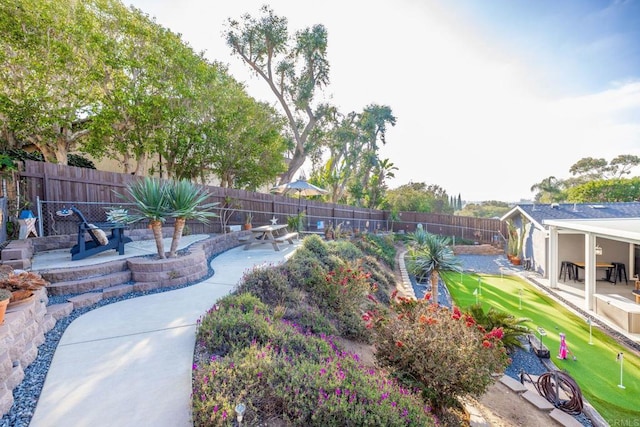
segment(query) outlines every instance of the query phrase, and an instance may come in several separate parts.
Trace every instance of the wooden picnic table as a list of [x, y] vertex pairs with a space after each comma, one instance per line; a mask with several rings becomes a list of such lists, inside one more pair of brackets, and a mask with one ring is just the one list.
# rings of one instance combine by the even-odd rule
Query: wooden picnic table
[[275, 251], [280, 251], [278, 243], [283, 243], [287, 240], [290, 244], [294, 244], [293, 239], [298, 238], [298, 232], [289, 232], [286, 224], [280, 224], [278, 225], [268, 225], [256, 227], [251, 229], [252, 235], [247, 240], [247, 242], [244, 247], [244, 250], [248, 250], [252, 245], [271, 243]]

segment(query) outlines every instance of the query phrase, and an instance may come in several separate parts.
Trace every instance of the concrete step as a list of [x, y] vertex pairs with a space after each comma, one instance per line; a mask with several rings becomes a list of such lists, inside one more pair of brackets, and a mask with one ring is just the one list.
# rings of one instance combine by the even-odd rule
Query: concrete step
[[103, 289], [103, 298], [108, 298], [120, 296], [129, 293], [133, 291], [133, 285], [129, 284], [128, 285], [122, 284], [124, 285], [118, 285]]
[[104, 275], [80, 279], [54, 283], [50, 284], [47, 288], [49, 295], [57, 295], [78, 294], [95, 290], [102, 289], [124, 284], [131, 280], [131, 272], [128, 270], [124, 270]]
[[71, 297], [67, 300], [73, 304], [74, 309], [84, 307], [90, 306], [102, 300], [102, 292], [90, 292], [92, 293], [87, 293]]
[[89, 278], [98, 276], [102, 276], [113, 273], [128, 270], [127, 261], [125, 260], [121, 260], [119, 261], [114, 261], [93, 265], [88, 265], [68, 268], [47, 270], [48, 271], [40, 271], [39, 274], [46, 280], [52, 283], [65, 282]]
[[59, 304], [53, 304], [47, 307], [47, 314], [54, 318], [56, 321], [69, 315], [73, 310], [73, 303], [61, 303]]

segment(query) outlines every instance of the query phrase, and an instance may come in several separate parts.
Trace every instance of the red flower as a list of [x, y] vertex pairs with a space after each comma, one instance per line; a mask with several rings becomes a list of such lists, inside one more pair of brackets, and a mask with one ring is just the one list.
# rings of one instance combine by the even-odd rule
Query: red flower
[[395, 345], [397, 345], [395, 346], [399, 348], [403, 347], [404, 344], [400, 341], [396, 341]]
[[453, 312], [452, 317], [454, 320], [458, 320], [460, 319], [462, 314], [461, 313], [458, 307], [454, 306], [453, 308]]
[[484, 340], [482, 344], [483, 346], [487, 348], [491, 348], [492, 347], [492, 343], [487, 340]]
[[430, 292], [429, 292], [425, 293], [425, 294], [423, 298], [424, 300], [428, 301], [430, 300], [432, 296]]

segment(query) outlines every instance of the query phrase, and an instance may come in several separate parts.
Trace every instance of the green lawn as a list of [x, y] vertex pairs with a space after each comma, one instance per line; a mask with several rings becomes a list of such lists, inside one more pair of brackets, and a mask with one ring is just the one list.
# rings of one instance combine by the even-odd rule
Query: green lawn
[[[517, 317], [525, 317], [532, 320], [526, 324], [537, 335], [538, 326], [544, 328], [547, 334], [542, 338], [545, 345], [549, 348], [552, 360], [559, 369], [565, 371], [577, 381], [584, 396], [611, 425], [618, 425], [622, 422], [632, 420], [640, 420], [640, 357], [618, 343], [596, 327], [592, 327], [592, 339], [593, 345], [589, 345], [589, 326], [585, 319], [576, 315], [529, 283], [517, 276], [470, 275], [449, 273], [442, 275], [456, 305], [463, 308], [477, 302], [474, 292], [478, 287], [480, 277], [482, 285], [479, 300], [486, 311], [490, 306], [509, 313]], [[565, 360], [557, 360], [560, 332], [565, 333], [568, 347], [577, 358], [576, 362], [570, 356]], [[624, 352], [623, 376], [622, 383], [626, 388], [620, 388], [621, 364], [616, 360], [619, 352]], [[522, 309], [519, 308], [519, 295], [522, 289]]]

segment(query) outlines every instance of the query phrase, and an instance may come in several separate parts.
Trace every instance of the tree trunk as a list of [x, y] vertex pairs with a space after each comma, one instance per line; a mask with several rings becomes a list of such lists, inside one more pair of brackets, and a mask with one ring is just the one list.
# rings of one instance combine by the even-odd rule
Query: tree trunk
[[437, 271], [433, 270], [431, 273], [431, 287], [432, 301], [434, 304], [438, 304], [438, 286], [439, 276]]
[[288, 166], [288, 170], [280, 176], [280, 180], [279, 184], [287, 183], [292, 181], [294, 175], [297, 171], [303, 164], [306, 157], [305, 153], [299, 150], [295, 150], [294, 155], [290, 162]]
[[154, 220], [150, 222], [150, 223], [154, 236], [156, 244], [159, 259], [164, 259], [166, 258], [164, 250], [164, 245], [162, 233], [162, 222], [158, 220]]
[[176, 254], [183, 232], [186, 221], [186, 218], [176, 218], [174, 228], [173, 236], [171, 244], [170, 252], [168, 257], [171, 258], [178, 256]]

